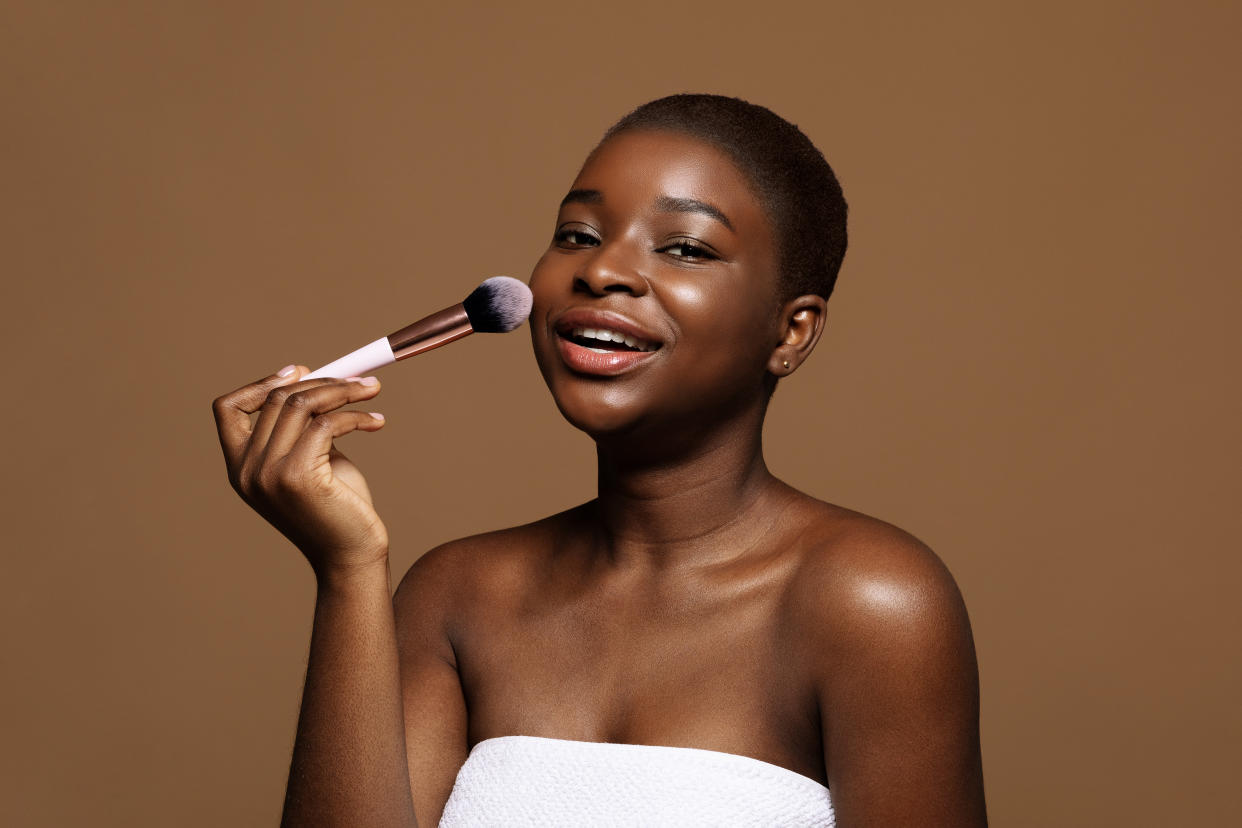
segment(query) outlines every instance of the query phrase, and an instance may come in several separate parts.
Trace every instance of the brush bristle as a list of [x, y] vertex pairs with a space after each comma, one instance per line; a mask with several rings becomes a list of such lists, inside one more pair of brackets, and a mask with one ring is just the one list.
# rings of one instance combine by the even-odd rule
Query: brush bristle
[[520, 326], [529, 316], [532, 305], [532, 294], [528, 287], [519, 280], [504, 275], [486, 279], [464, 300], [463, 305], [472, 327], [477, 332], [508, 332]]

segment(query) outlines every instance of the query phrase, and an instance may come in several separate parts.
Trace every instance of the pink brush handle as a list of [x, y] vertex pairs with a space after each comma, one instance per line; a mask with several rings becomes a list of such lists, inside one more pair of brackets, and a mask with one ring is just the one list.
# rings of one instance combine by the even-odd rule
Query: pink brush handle
[[365, 375], [376, 369], [395, 362], [396, 358], [389, 343], [388, 337], [383, 337], [306, 375], [301, 379], [324, 378], [345, 378]]

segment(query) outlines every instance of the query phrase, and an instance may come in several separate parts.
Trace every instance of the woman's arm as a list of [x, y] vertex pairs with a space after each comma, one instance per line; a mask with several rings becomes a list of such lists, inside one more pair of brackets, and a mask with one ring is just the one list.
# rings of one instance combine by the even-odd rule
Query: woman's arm
[[309, 661], [282, 819], [283, 826], [416, 826], [406, 754], [394, 618], [389, 589], [388, 563], [386, 559], [371, 566], [319, 575]]
[[215, 400], [213, 407], [230, 481], [244, 500], [298, 546], [317, 575], [317, 595], [307, 675], [282, 821], [283, 825], [416, 825], [405, 744], [394, 615], [389, 592], [387, 532], [371, 504], [370, 492], [358, 470], [332, 446], [333, 439], [354, 430], [377, 430], [383, 421], [365, 412], [336, 410], [347, 404], [375, 397], [379, 383], [330, 380], [297, 381], [305, 367], [256, 382]]
[[820, 580], [821, 598], [817, 603], [821, 635], [815, 667], [826, 765], [838, 824], [843, 828], [912, 826], [966, 828], [986, 826], [979, 732], [979, 689], [976, 659], [967, 611], [952, 577], [934, 554], [919, 542], [895, 530], [879, 530], [860, 540], [848, 554], [834, 555], [835, 563]]
[[450, 627], [459, 616], [458, 597], [464, 574], [478, 565], [467, 541], [458, 541], [427, 552], [410, 567], [393, 597], [405, 727], [405, 742], [415, 809], [422, 826], [438, 825], [457, 775], [468, 754], [467, 709], [457, 665], [457, 654], [450, 640]]

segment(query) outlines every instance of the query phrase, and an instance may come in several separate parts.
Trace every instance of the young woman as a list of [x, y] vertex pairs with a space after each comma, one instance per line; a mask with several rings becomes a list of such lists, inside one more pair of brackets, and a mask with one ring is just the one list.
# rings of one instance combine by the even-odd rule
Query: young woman
[[469, 824], [705, 823], [972, 826], [986, 824], [979, 745], [977, 668], [967, 614], [952, 578], [930, 549], [895, 527], [798, 492], [768, 473], [760, 446], [764, 413], [777, 381], [797, 370], [821, 337], [826, 304], [845, 251], [845, 203], [829, 165], [800, 131], [767, 110], [729, 97], [684, 95], [653, 101], [621, 120], [590, 155], [561, 205], [551, 245], [533, 270], [531, 332], [539, 367], [563, 415], [598, 444], [598, 497], [537, 523], [448, 543], [417, 560], [390, 601], [387, 534], [359, 471], [331, 445], [335, 436], [382, 427], [382, 418], [340, 407], [375, 398], [381, 386], [373, 379], [298, 381], [308, 369], [296, 365], [214, 401], [230, 479], [245, 500], [293, 541], [309, 560], [318, 582], [310, 660], [285, 807], [285, 824], [398, 825]]

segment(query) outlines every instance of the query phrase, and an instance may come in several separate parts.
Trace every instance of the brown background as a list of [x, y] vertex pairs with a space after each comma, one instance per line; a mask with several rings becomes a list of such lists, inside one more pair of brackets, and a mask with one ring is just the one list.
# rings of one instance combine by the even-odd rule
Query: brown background
[[[7, 401], [3, 605], [3, 819], [7, 825], [274, 825], [279, 812], [308, 644], [314, 580], [298, 553], [238, 501], [226, 483], [208, 407], [212, 397], [295, 360], [316, 365], [460, 297], [485, 275], [526, 276], [550, 235], [556, 202], [602, 129], [635, 104], [676, 90], [726, 92], [764, 103], [802, 126], [836, 166], [852, 207], [852, 244], [819, 352], [776, 396], [767, 431], [769, 465], [801, 489], [902, 525], [931, 544], [956, 574], [972, 614], [981, 666], [983, 742], [990, 812], [995, 826], [1225, 825], [1237, 817], [1242, 738], [1239, 593], [1239, 212], [1239, 6], [1228, 2], [964, 4], [719, 5], [678, 3], [431, 8], [419, 3], [7, 3], [0, 7], [0, 148]], [[385, 372], [386, 430], [343, 440], [367, 473], [394, 538], [394, 582], [423, 550], [448, 538], [531, 519], [589, 498], [594, 485], [591, 443], [560, 420], [538, 377], [525, 335], [478, 337]]]

